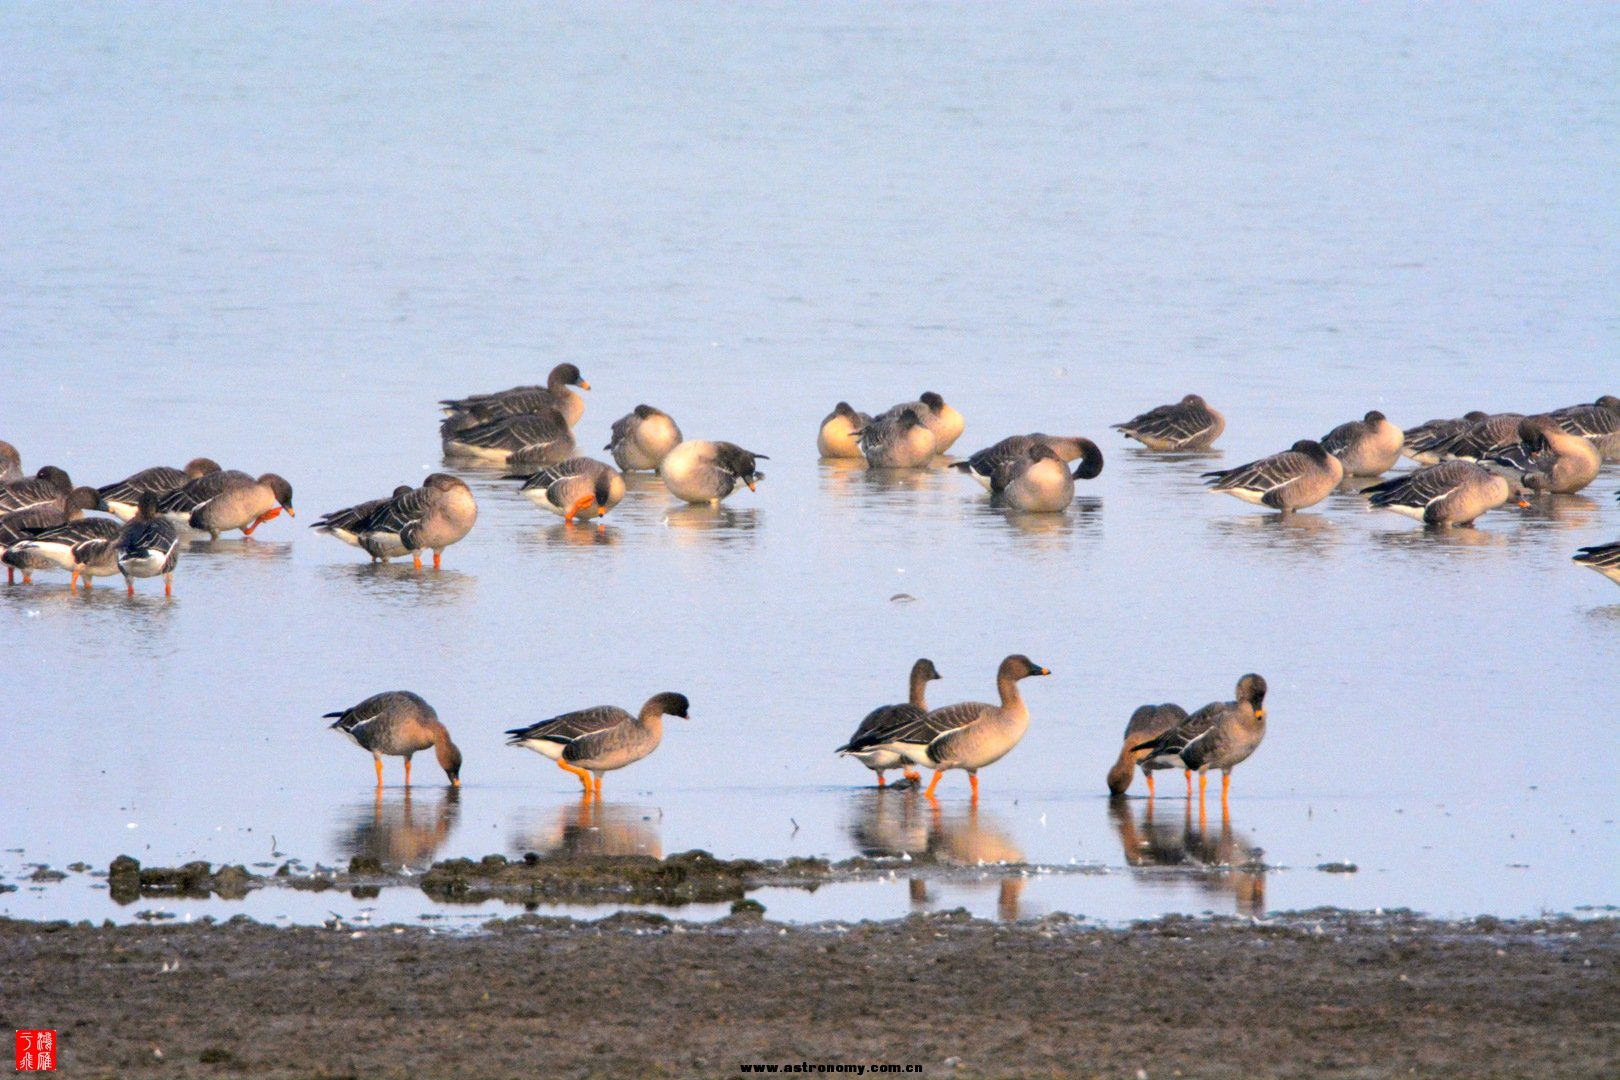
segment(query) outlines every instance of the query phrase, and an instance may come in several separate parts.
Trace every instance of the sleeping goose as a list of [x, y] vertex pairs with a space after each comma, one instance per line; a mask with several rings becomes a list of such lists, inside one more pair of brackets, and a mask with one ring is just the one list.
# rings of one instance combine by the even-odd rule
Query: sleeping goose
[[8, 568], [8, 574], [14, 569], [23, 569], [27, 582], [35, 569], [59, 568], [71, 572], [70, 590], [76, 590], [80, 576], [84, 577], [86, 586], [90, 586], [92, 576], [111, 576], [118, 573], [114, 542], [124, 527], [119, 521], [105, 517], [83, 517], [50, 527], [30, 530], [26, 537], [8, 548], [2, 558]]
[[728, 441], [684, 441], [666, 455], [658, 470], [668, 490], [679, 499], [693, 504], [718, 503], [732, 493], [740, 480], [752, 492], [765, 476], [756, 469], [756, 460], [769, 460], [766, 455], [749, 452]]
[[11, 443], [0, 440], [0, 484], [5, 484], [23, 478], [19, 451]]
[[1028, 727], [1029, 715], [1017, 684], [1024, 677], [1049, 675], [1049, 670], [1030, 661], [1026, 656], [1014, 654], [1001, 661], [996, 678], [1000, 705], [966, 702], [940, 708], [884, 732], [873, 733], [866, 742], [874, 748], [891, 750], [913, 763], [935, 770], [925, 794], [932, 798], [942, 775], [951, 768], [968, 771], [974, 803], [980, 794], [976, 771], [1002, 758], [1020, 741]]
[[931, 391], [921, 394], [918, 400], [893, 405], [876, 419], [894, 419], [907, 410], [913, 411], [935, 438], [935, 453], [945, 454], [962, 433], [965, 427], [965, 420], [960, 412], [948, 405], [940, 394]]
[[847, 743], [834, 752], [854, 757], [877, 774], [877, 786], [885, 787], [884, 771], [902, 767], [905, 779], [916, 782], [921, 776], [906, 766], [906, 760], [893, 750], [869, 746], [870, 737], [923, 718], [927, 713], [926, 682], [942, 678], [931, 660], [923, 657], [914, 663], [909, 679], [909, 697], [907, 703], [880, 706], [865, 717]]
[[184, 486], [156, 497], [160, 513], [172, 523], [210, 534], [211, 540], [217, 540], [222, 532], [238, 529], [250, 537], [258, 526], [279, 516], [284, 508], [289, 516], [295, 516], [292, 488], [286, 480], [274, 473], [266, 473], [256, 478], [236, 470], [209, 473], [187, 482]]
[[859, 444], [859, 437], [861, 430], [872, 423], [872, 417], [856, 410], [845, 401], [839, 401], [832, 412], [824, 419], [818, 431], [817, 450], [823, 459], [853, 459], [862, 457]]
[[31, 583], [33, 570], [59, 565], [48, 560], [36, 561], [21, 554], [12, 558], [12, 550], [30, 538], [33, 532], [81, 519], [84, 510], [98, 508], [99, 497], [93, 488], [81, 487], [70, 490], [68, 494], [53, 502], [42, 503], [0, 515], [0, 561], [6, 562], [8, 585], [15, 582], [15, 570], [22, 569], [24, 584]]
[[528, 748], [556, 762], [560, 768], [579, 777], [586, 795], [601, 798], [603, 772], [620, 769], [653, 753], [662, 737], [662, 718], [666, 715], [689, 719], [689, 701], [682, 693], [664, 692], [649, 698], [636, 716], [614, 706], [599, 706], [566, 714], [508, 731], [508, 745]]
[[1565, 431], [1589, 440], [1605, 460], [1620, 460], [1620, 397], [1604, 395], [1592, 403], [1566, 407], [1550, 413]]
[[966, 460], [951, 463], [950, 468], [970, 476], [988, 491], [991, 485], [991, 477], [998, 464], [1024, 456], [1034, 445], [1044, 445], [1052, 449], [1062, 461], [1069, 463], [1094, 454], [1098, 464], [1093, 476], [1101, 471], [1101, 452], [1091, 440], [1080, 437], [1052, 436], [1040, 433], [1007, 437], [987, 448], [977, 451]]
[[612, 467], [590, 458], [576, 457], [527, 475], [511, 475], [504, 478], [526, 481], [519, 491], [539, 508], [562, 516], [567, 523], [572, 523], [575, 516], [594, 507], [597, 517], [603, 516], [623, 499], [626, 489], [623, 476]]
[[462, 479], [448, 474], [434, 473], [425, 478], [421, 488], [409, 489], [378, 505], [366, 515], [346, 522], [343, 529], [354, 536], [353, 543], [379, 562], [411, 554], [416, 569], [422, 569], [421, 551], [432, 549], [434, 570], [440, 569], [443, 550], [467, 536], [476, 522], [477, 506], [471, 491]]
[[405, 786], [409, 789], [412, 754], [431, 748], [453, 787], [459, 787], [462, 756], [432, 706], [417, 694], [407, 691], [388, 691], [371, 696], [349, 709], [324, 714], [323, 718], [335, 720], [329, 728], [339, 731], [373, 755], [378, 789], [383, 788], [383, 755], [404, 757]]
[[1265, 711], [1263, 705], [1268, 686], [1261, 676], [1250, 673], [1238, 680], [1234, 701], [1212, 703], [1200, 709], [1174, 728], [1154, 739], [1146, 739], [1130, 748], [1133, 753], [1144, 752], [1146, 760], [1166, 766], [1186, 769], [1199, 773], [1199, 797], [1203, 800], [1209, 769], [1219, 769], [1223, 772], [1222, 807], [1227, 806], [1232, 769], [1247, 759], [1259, 746], [1265, 734]]
[[1620, 542], [1586, 547], [1579, 550], [1573, 558], [1577, 563], [1601, 574], [1615, 583], [1620, 585]]
[[1156, 407], [1114, 427], [1125, 435], [1142, 443], [1149, 449], [1165, 451], [1188, 451], [1208, 449], [1224, 431], [1225, 420], [1223, 415], [1211, 407], [1198, 394], [1188, 394], [1177, 403]]
[[470, 458], [517, 467], [529, 466], [537, 467], [562, 461], [574, 454], [575, 440], [563, 414], [555, 409], [549, 408], [541, 412], [520, 414], [492, 420], [459, 430], [451, 430], [441, 425], [443, 451], [447, 456]]
[[32, 477], [15, 480], [0, 486], [0, 513], [12, 512], [43, 504], [55, 503], [72, 491], [73, 485], [67, 472], [55, 466], [44, 466]]
[[1363, 491], [1373, 508], [1389, 510], [1421, 521], [1427, 525], [1448, 526], [1467, 526], [1482, 514], [1503, 504], [1511, 494], [1510, 485], [1505, 479], [1474, 463], [1463, 461], [1446, 461], [1373, 485]]
[[1596, 447], [1584, 437], [1568, 433], [1552, 416], [1534, 416], [1521, 421], [1519, 428], [1520, 442], [1481, 460], [1481, 464], [1492, 471], [1503, 474], [1526, 490], [1570, 495], [1581, 490], [1595, 479], [1601, 467], [1602, 458]]
[[112, 513], [121, 520], [128, 520], [136, 511], [140, 495], [148, 491], [163, 495], [182, 487], [191, 480], [222, 471], [217, 462], [204, 456], [192, 459], [182, 470], [161, 466], [145, 469], [118, 482], [100, 487], [98, 491], [101, 501], [99, 508]]
[[[1172, 702], [1159, 705], [1142, 705], [1134, 711], [1128, 722], [1119, 756], [1107, 774], [1107, 785], [1112, 796], [1122, 795], [1127, 791], [1139, 764], [1144, 775], [1150, 800], [1155, 795], [1153, 772], [1172, 767], [1169, 763], [1152, 759], [1148, 750], [1139, 750], [1135, 747], [1157, 739], [1185, 722], [1188, 718], [1186, 711]], [[1189, 798], [1191, 794], [1191, 772], [1186, 773]]]
[[1451, 460], [1476, 461], [1507, 449], [1519, 441], [1519, 424], [1526, 417], [1518, 412], [1485, 415], [1460, 431], [1447, 435], [1429, 437], [1413, 444], [1413, 449], [1418, 453], [1431, 456], [1438, 461]]
[[1072, 474], [1057, 452], [1045, 444], [1035, 444], [1023, 456], [1000, 462], [992, 476], [991, 491], [1003, 504], [1021, 511], [1039, 513], [1060, 513], [1073, 501], [1076, 479], [1091, 479], [1100, 473], [1103, 463], [1100, 450], [1086, 439], [1087, 451]]
[[640, 404], [630, 413], [612, 424], [610, 442], [603, 448], [610, 451], [619, 468], [624, 471], [656, 471], [665, 456], [682, 441], [682, 433], [672, 417], [650, 405]]
[[584, 411], [584, 400], [569, 387], [590, 390], [590, 384], [584, 380], [577, 366], [570, 363], [556, 365], [549, 375], [546, 386], [519, 386], [496, 392], [440, 401], [450, 419], [464, 426], [472, 426], [507, 417], [556, 409], [570, 427], [577, 425]]
[[[335, 537], [352, 546], [363, 549], [357, 527], [379, 509], [392, 501], [410, 493], [414, 490], [410, 485], [398, 485], [389, 497], [368, 500], [350, 507], [328, 513], [309, 527]], [[381, 557], [373, 555], [373, 561], [384, 561]]]
[[1390, 469], [1399, 461], [1406, 434], [1377, 410], [1371, 410], [1359, 421], [1349, 421], [1334, 428], [1320, 440], [1322, 447], [1340, 461], [1345, 477], [1377, 477]]
[[1285, 515], [1318, 503], [1333, 491], [1344, 475], [1341, 463], [1314, 440], [1299, 440], [1289, 450], [1230, 469], [1207, 472], [1201, 475], [1214, 492], [1229, 494], [1244, 501], [1278, 510]]
[[1486, 419], [1488, 414], [1476, 409], [1459, 418], [1437, 418], [1404, 430], [1402, 453], [1419, 464], [1430, 465], [1439, 463], [1441, 457], [1435, 447], [1452, 437], [1466, 430], [1479, 421]]
[[870, 469], [903, 469], [924, 468], [931, 462], [937, 450], [936, 438], [915, 410], [907, 408], [895, 415], [885, 414], [860, 430], [858, 446]]
[[174, 525], [159, 513], [159, 496], [148, 491], [140, 496], [136, 515], [124, 525], [112, 545], [117, 568], [125, 579], [128, 595], [134, 596], [133, 579], [163, 575], [166, 597], [172, 596], [172, 579], [179, 555], [178, 533]]

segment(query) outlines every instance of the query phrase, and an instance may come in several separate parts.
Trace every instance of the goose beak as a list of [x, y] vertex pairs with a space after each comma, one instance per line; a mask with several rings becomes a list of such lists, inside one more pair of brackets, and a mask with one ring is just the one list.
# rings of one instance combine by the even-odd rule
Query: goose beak
[[751, 492], [757, 491], [756, 483], [754, 479], [749, 478], [745, 479], [745, 483]]
[[597, 510], [597, 515], [599, 518], [603, 516], [607, 513], [607, 509], [599, 504]]
[[588, 381], [581, 379], [577, 384], [579, 388], [588, 391], [592, 389]]
[[289, 505], [284, 508], [289, 516], [290, 517], [297, 517], [294, 508]]
[[1048, 676], [1051, 674], [1050, 669], [1043, 667], [1038, 667], [1035, 673], [1040, 676]]
[[1260, 709], [1255, 711], [1256, 718], [1261, 720], [1265, 719], [1266, 713], [1265, 709]]

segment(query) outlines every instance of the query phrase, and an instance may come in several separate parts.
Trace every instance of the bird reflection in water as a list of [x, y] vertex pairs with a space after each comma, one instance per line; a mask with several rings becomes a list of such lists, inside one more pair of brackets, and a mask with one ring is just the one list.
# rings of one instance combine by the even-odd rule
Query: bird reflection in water
[[460, 787], [449, 786], [440, 790], [436, 799], [413, 798], [410, 789], [404, 789], [403, 794], [385, 798], [383, 789], [379, 788], [375, 799], [355, 806], [344, 814], [343, 830], [338, 842], [338, 848], [347, 855], [374, 859], [387, 870], [414, 866], [419, 868], [430, 864], [455, 827], [459, 815]]
[[[1025, 854], [999, 820], [972, 807], [946, 813], [936, 800], [922, 800], [913, 792], [867, 790], [854, 794], [848, 831], [859, 853], [868, 857], [909, 859], [952, 867], [1015, 866], [1025, 863]], [[1001, 920], [1018, 920], [1026, 879], [1021, 875], [992, 876], [982, 882], [950, 879], [951, 886], [973, 890], [992, 885], [998, 890], [997, 909]], [[936, 901], [924, 876], [913, 876], [908, 880], [909, 894], [913, 906], [926, 909]]]
[[1210, 829], [1205, 811], [1200, 807], [1195, 823], [1192, 802], [1185, 803], [1181, 811], [1155, 816], [1154, 800], [1148, 799], [1140, 823], [1133, 802], [1122, 797], [1111, 798], [1108, 812], [1121, 844], [1125, 863], [1138, 871], [1181, 869], [1190, 873], [1157, 875], [1144, 872], [1139, 879], [1147, 884], [1176, 889], [1189, 880], [1211, 895], [1231, 895], [1238, 914], [1255, 915], [1265, 913], [1265, 868], [1261, 851], [1248, 836], [1234, 830], [1229, 813], [1223, 811], [1218, 829]]
[[582, 797], [578, 802], [554, 808], [549, 814], [527, 823], [514, 834], [511, 844], [516, 851], [561, 856], [611, 856], [644, 855], [662, 859], [663, 854], [657, 821], [658, 811], [645, 807], [626, 804], [604, 803]]

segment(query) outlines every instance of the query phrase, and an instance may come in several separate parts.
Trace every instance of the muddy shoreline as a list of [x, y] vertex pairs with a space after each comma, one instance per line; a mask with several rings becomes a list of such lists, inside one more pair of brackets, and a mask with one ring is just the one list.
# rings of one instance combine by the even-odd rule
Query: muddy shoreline
[[1620, 919], [1444, 922], [1410, 915], [1318, 911], [1256, 920], [1169, 918], [1111, 929], [1061, 916], [1008, 925], [945, 912], [883, 923], [789, 926], [772, 923], [747, 907], [719, 923], [686, 923], [630, 912], [591, 922], [523, 915], [489, 922], [482, 933], [447, 934], [420, 927], [273, 928], [247, 920], [122, 927], [0, 921], [0, 1020], [15, 1027], [56, 1027], [66, 1076], [487, 1077], [737, 1076], [745, 1063], [920, 1065], [921, 1075], [941, 1077], [1140, 1076], [1616, 1076], [1620, 1066]]

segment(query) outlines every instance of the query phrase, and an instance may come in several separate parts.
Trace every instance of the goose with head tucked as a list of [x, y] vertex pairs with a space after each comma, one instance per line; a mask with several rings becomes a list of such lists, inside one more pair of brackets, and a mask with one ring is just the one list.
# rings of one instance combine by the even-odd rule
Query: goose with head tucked
[[[1158, 705], [1142, 705], [1135, 710], [1128, 721], [1120, 753], [1107, 775], [1107, 785], [1112, 796], [1122, 796], [1128, 789], [1136, 771], [1140, 767], [1145, 779], [1150, 800], [1155, 793], [1153, 772], [1174, 767], [1165, 762], [1151, 758], [1149, 750], [1137, 748], [1158, 739], [1187, 721], [1188, 715], [1184, 709], [1172, 702]], [[1191, 771], [1186, 773], [1189, 797], [1191, 793]]]
[[1474, 410], [1458, 418], [1435, 418], [1403, 431], [1402, 453], [1415, 462], [1425, 465], [1437, 464], [1441, 459], [1441, 454], [1437, 447], [1452, 437], [1461, 433], [1487, 417], [1486, 412]]
[[0, 513], [7, 513], [45, 504], [57, 503], [71, 492], [74, 486], [67, 472], [55, 466], [44, 466], [32, 477], [15, 480], [0, 486]]
[[42, 503], [0, 515], [0, 560], [6, 563], [8, 584], [14, 583], [15, 570], [22, 569], [24, 584], [31, 584], [33, 570], [61, 565], [51, 560], [41, 560], [19, 553], [13, 557], [13, 550], [32, 537], [35, 531], [82, 519], [83, 511], [98, 508], [99, 497], [94, 489], [79, 486], [55, 501]]
[[1363, 490], [1372, 508], [1389, 510], [1433, 526], [1467, 526], [1484, 513], [1502, 505], [1511, 496], [1511, 486], [1507, 480], [1472, 462], [1450, 460], [1395, 477]]
[[1222, 806], [1227, 807], [1232, 769], [1252, 755], [1264, 738], [1266, 682], [1260, 675], [1251, 673], [1238, 680], [1234, 701], [1212, 703], [1200, 709], [1174, 728], [1155, 738], [1147, 739], [1131, 747], [1132, 753], [1144, 753], [1147, 760], [1164, 766], [1186, 769], [1199, 774], [1199, 798], [1203, 800], [1209, 769], [1219, 769], [1222, 773]]
[[20, 455], [16, 447], [8, 442], [0, 440], [0, 486], [23, 478]]
[[421, 696], [409, 691], [386, 691], [372, 696], [345, 710], [324, 714], [323, 719], [335, 720], [330, 726], [373, 755], [378, 789], [383, 788], [383, 755], [404, 757], [405, 788], [410, 787], [412, 755], [432, 748], [452, 787], [459, 787], [463, 756], [434, 710]]
[[664, 692], [649, 698], [636, 716], [614, 706], [600, 706], [573, 712], [508, 731], [508, 745], [530, 749], [556, 762], [560, 768], [579, 777], [586, 795], [601, 799], [602, 775], [645, 758], [657, 748], [662, 738], [662, 719], [665, 715], [689, 719], [689, 701], [682, 693]]
[[183, 469], [161, 466], [144, 469], [120, 481], [97, 488], [102, 504], [97, 508], [110, 512], [121, 520], [127, 520], [135, 514], [141, 494], [149, 491], [161, 496], [178, 489], [195, 479], [222, 471], [217, 462], [205, 457], [191, 459]]
[[1016, 457], [999, 463], [991, 477], [991, 492], [1001, 504], [1023, 512], [1038, 513], [1057, 513], [1067, 508], [1074, 498], [1076, 479], [1090, 479], [1099, 474], [1103, 466], [1101, 451], [1088, 441], [1088, 449], [1073, 473], [1055, 450], [1043, 444], [1035, 444], [1021, 457]]
[[894, 419], [907, 410], [915, 412], [923, 424], [934, 437], [935, 445], [934, 453], [945, 454], [960, 436], [965, 428], [965, 420], [961, 413], [946, 403], [942, 396], [936, 392], [930, 391], [922, 393], [916, 401], [904, 402], [892, 406], [876, 419]]
[[583, 414], [585, 402], [571, 387], [590, 390], [590, 384], [584, 380], [578, 367], [571, 363], [562, 363], [553, 368], [544, 387], [532, 386], [519, 386], [496, 392], [473, 395], [460, 399], [449, 399], [439, 402], [451, 420], [468, 427], [518, 415], [543, 412], [548, 409], [556, 409], [570, 428], [577, 425]]
[[440, 570], [443, 551], [466, 536], [477, 521], [477, 506], [471, 490], [463, 480], [450, 474], [434, 473], [425, 478], [421, 487], [398, 493], [365, 515], [346, 523], [343, 530], [354, 536], [354, 544], [378, 562], [406, 555], [412, 556], [415, 568], [421, 570], [423, 550], [433, 550], [433, 569]]
[[1090, 478], [1100, 473], [1102, 465], [1102, 452], [1091, 440], [1080, 437], [1051, 436], [1043, 433], [1008, 436], [989, 447], [977, 451], [966, 460], [951, 463], [950, 468], [971, 477], [988, 491], [991, 487], [991, 478], [998, 464], [1025, 456], [1034, 445], [1044, 445], [1053, 450], [1063, 462], [1072, 463], [1083, 458], [1096, 461], [1095, 471], [1083, 478]]
[[1564, 430], [1556, 418], [1544, 415], [1525, 418], [1519, 425], [1520, 443], [1481, 460], [1480, 465], [1505, 476], [1525, 490], [1544, 493], [1572, 494], [1581, 490], [1595, 479], [1601, 467], [1602, 457], [1595, 445], [1587, 439]]
[[854, 409], [847, 401], [839, 401], [833, 410], [822, 422], [817, 434], [817, 451], [823, 459], [854, 459], [862, 457], [859, 440], [861, 430], [872, 423], [872, 416]]
[[1343, 478], [1344, 471], [1339, 461], [1314, 440], [1299, 440], [1289, 450], [1230, 469], [1207, 472], [1201, 475], [1212, 491], [1231, 495], [1243, 501], [1277, 510], [1285, 515], [1316, 504], [1328, 496]]
[[1149, 449], [1161, 451], [1192, 451], [1209, 449], [1224, 431], [1225, 417], [1197, 394], [1187, 394], [1178, 402], [1156, 407], [1113, 427], [1129, 438], [1137, 440]]
[[1411, 444], [1414, 451], [1439, 461], [1451, 460], [1478, 461], [1509, 449], [1519, 441], [1519, 426], [1526, 416], [1520, 413], [1488, 414], [1459, 431], [1447, 435], [1437, 434]]
[[134, 596], [134, 578], [164, 577], [164, 596], [172, 596], [172, 580], [179, 556], [179, 542], [176, 527], [159, 512], [159, 498], [153, 491], [140, 495], [136, 515], [125, 524], [112, 544], [117, 568], [126, 581], [128, 595]]
[[551, 407], [542, 411], [508, 416], [454, 430], [441, 424], [442, 447], [446, 456], [471, 459], [514, 467], [537, 467], [562, 461], [573, 455], [576, 447], [572, 432], [562, 413]]
[[1399, 461], [1406, 434], [1377, 410], [1367, 412], [1362, 420], [1352, 420], [1333, 428], [1320, 441], [1323, 448], [1340, 461], [1345, 477], [1377, 477], [1390, 469]]
[[682, 433], [672, 417], [651, 405], [640, 404], [630, 413], [613, 423], [609, 442], [604, 448], [609, 451], [618, 467], [624, 471], [656, 471], [666, 455], [682, 441]]
[[914, 663], [909, 677], [909, 697], [906, 703], [880, 706], [865, 717], [849, 740], [834, 752], [843, 755], [852, 756], [877, 774], [878, 787], [885, 787], [884, 771], [901, 767], [905, 779], [916, 783], [921, 776], [907, 766], [907, 760], [894, 750], [881, 748], [872, 743], [873, 737], [883, 737], [895, 729], [922, 719], [927, 714], [926, 693], [927, 682], [941, 678], [931, 659], [921, 658]]
[[1620, 460], [1620, 397], [1604, 395], [1592, 403], [1565, 407], [1554, 411], [1550, 414], [1565, 432], [1587, 439], [1606, 461]]
[[210, 534], [211, 540], [217, 540], [222, 532], [240, 529], [244, 536], [251, 536], [260, 525], [277, 517], [284, 511], [295, 518], [292, 486], [278, 474], [266, 473], [256, 478], [244, 472], [231, 470], [209, 473], [189, 481], [183, 486], [157, 497], [161, 514], [175, 524]]
[[895, 415], [885, 414], [860, 430], [858, 446], [870, 469], [914, 469], [927, 467], [937, 452], [937, 439], [915, 410], [907, 408]]
[[[398, 485], [389, 496], [370, 500], [326, 514], [309, 527], [317, 531], [333, 536], [350, 545], [364, 550], [358, 529], [362, 523], [366, 521], [379, 509], [392, 501], [410, 493], [414, 490], [410, 485]], [[373, 555], [373, 562], [385, 561], [381, 556]], [[400, 550], [399, 555], [407, 554]]]
[[119, 573], [114, 543], [123, 529], [123, 523], [109, 517], [82, 517], [53, 526], [29, 530], [25, 538], [10, 546], [0, 558], [8, 566], [8, 573], [14, 569], [23, 570], [27, 582], [35, 570], [55, 568], [70, 571], [70, 590], [75, 590], [82, 576], [88, 588], [93, 576], [112, 576]]
[[757, 470], [757, 460], [769, 460], [766, 455], [750, 452], [730, 442], [696, 440], [679, 443], [661, 462], [658, 471], [667, 488], [675, 497], [692, 504], [717, 503], [729, 496], [740, 482], [753, 492], [765, 476]]
[[598, 517], [605, 515], [623, 499], [626, 489], [624, 478], [617, 470], [602, 462], [583, 457], [576, 457], [530, 474], [510, 475], [504, 478], [525, 481], [519, 491], [539, 508], [563, 517], [570, 525], [578, 514], [593, 512]]

